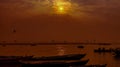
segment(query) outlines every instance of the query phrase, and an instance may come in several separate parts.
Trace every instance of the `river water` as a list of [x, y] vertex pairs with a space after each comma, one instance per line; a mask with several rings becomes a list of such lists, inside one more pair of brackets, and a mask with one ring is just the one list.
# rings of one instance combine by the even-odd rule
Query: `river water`
[[0, 55], [3, 56], [9, 56], [13, 55], [18, 56], [26, 56], [30, 55], [39, 56], [50, 56], [57, 55], [72, 54], [81, 54], [86, 53], [86, 56], [82, 59], [90, 59], [90, 61], [86, 64], [90, 65], [88, 64], [107, 64], [107, 67], [120, 67], [120, 59], [116, 59], [113, 55], [113, 53], [94, 53], [94, 49], [96, 49], [100, 47], [105, 47], [106, 49], [109, 48], [116, 48], [120, 47], [120, 45], [109, 45], [105, 46], [101, 45], [103, 46], [99, 45], [84, 45], [84, 48], [77, 48], [78, 45], [42, 45], [30, 46], [26, 45], [28, 46], [22, 46], [18, 45], [16, 46], [0, 46]]

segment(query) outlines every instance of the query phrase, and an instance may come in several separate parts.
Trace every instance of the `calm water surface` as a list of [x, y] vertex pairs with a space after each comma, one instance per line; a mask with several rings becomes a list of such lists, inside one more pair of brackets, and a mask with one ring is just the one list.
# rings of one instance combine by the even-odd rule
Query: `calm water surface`
[[94, 53], [94, 52], [93, 50], [100, 47], [111, 48], [115, 48], [120, 47], [120, 45], [115, 45], [117, 46], [112, 45], [108, 46], [92, 45], [86, 45], [85, 48], [77, 48], [77, 45], [39, 45], [35, 46], [4, 46], [6, 47], [0, 46], [0, 55], [5, 55], [9, 56], [10, 55], [25, 56], [29, 55], [40, 56], [48, 56], [57, 55], [72, 54], [77, 54], [84, 53], [88, 54], [82, 59], [89, 59], [91, 60], [87, 63], [90, 64], [106, 64], [104, 63], [108, 64], [107, 67], [120, 67], [120, 59], [116, 59], [114, 58], [112, 53], [100, 53], [102, 54], [98, 53]]

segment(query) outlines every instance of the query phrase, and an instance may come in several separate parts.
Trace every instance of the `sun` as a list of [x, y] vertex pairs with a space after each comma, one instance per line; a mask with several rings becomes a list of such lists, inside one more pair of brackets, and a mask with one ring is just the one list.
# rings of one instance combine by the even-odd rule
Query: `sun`
[[64, 14], [66, 11], [64, 7], [63, 6], [59, 6], [58, 8], [57, 6], [57, 13], [59, 13]]
[[55, 11], [55, 13], [60, 14], [64, 14], [68, 13], [69, 9], [70, 11], [71, 3], [63, 0], [55, 0], [53, 6], [53, 7]]
[[62, 7], [57, 8], [61, 11], [64, 11], [64, 8]]

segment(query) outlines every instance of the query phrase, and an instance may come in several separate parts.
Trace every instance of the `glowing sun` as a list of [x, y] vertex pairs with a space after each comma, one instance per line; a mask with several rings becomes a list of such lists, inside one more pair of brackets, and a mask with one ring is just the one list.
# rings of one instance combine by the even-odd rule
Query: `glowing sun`
[[56, 13], [59, 14], [65, 14], [69, 12], [67, 11], [69, 11], [71, 7], [71, 3], [67, 1], [61, 0], [54, 0], [53, 4], [53, 8], [54, 8]]

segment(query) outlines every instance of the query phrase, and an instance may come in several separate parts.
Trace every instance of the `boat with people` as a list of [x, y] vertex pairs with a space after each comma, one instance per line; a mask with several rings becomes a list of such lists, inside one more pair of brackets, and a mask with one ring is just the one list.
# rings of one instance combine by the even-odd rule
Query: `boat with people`
[[73, 61], [40, 61], [36, 63], [22, 63], [22, 67], [64, 67], [77, 66], [82, 66], [88, 63], [89, 59], [85, 60], [81, 60]]
[[113, 52], [115, 54], [113, 54], [115, 58], [120, 58], [120, 48], [116, 48]]
[[105, 52], [113, 52], [113, 49], [111, 48], [108, 49], [104, 48], [97, 48], [99, 49], [94, 49], [94, 52], [100, 52], [98, 53]]

